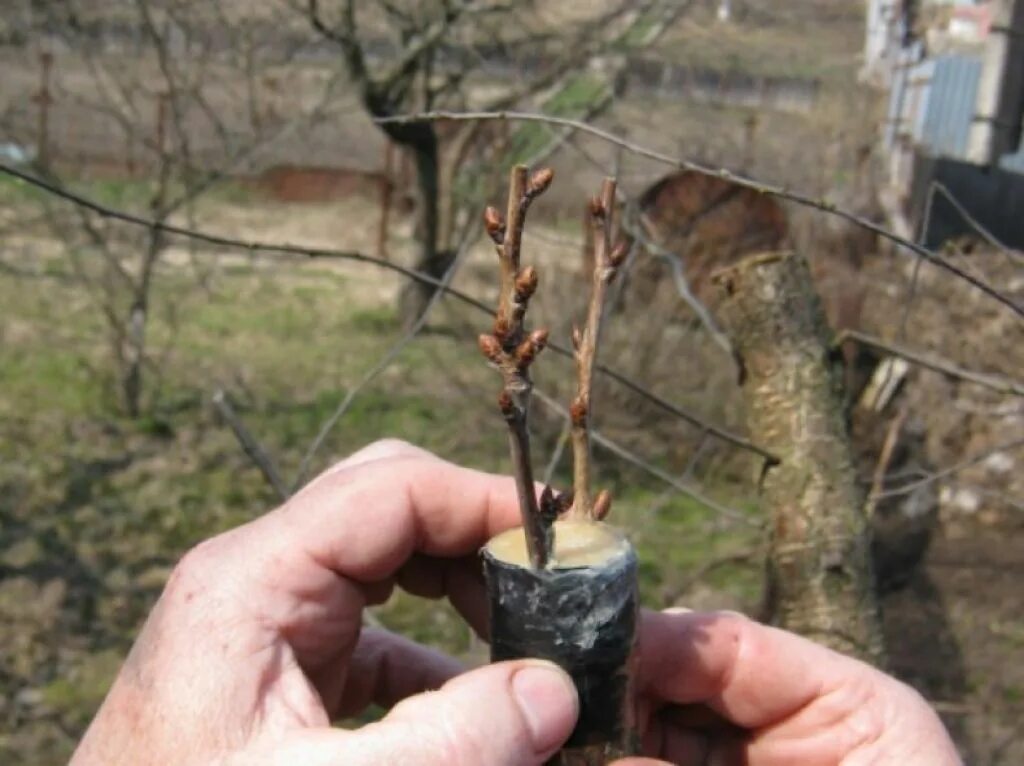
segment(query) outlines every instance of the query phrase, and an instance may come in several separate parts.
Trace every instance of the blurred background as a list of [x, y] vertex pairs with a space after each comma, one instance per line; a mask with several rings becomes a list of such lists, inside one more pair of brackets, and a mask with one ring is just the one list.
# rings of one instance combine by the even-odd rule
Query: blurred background
[[[891, 667], [935, 704], [972, 764], [1024, 763], [1024, 473], [1021, 469], [1024, 331], [1014, 312], [876, 232], [733, 179], [746, 175], [917, 241], [1019, 303], [1024, 295], [1024, 155], [1019, 151], [1024, 65], [1022, 2], [771, 0], [388, 1], [0, 0], [0, 761], [57, 764], [68, 758], [175, 561], [195, 542], [264, 513], [333, 461], [380, 437], [403, 438], [465, 465], [508, 472], [505, 427], [493, 404], [501, 383], [475, 349], [497, 292], [497, 265], [479, 220], [485, 204], [502, 207], [508, 168], [516, 162], [555, 169], [554, 185], [532, 208], [522, 251], [542, 280], [530, 317], [564, 347], [584, 311], [592, 251], [583, 211], [606, 174], [620, 180], [619, 229], [633, 243], [625, 273], [615, 284], [600, 361], [615, 372], [595, 384], [595, 480], [616, 495], [613, 517], [639, 546], [644, 604], [760, 612], [766, 543], [757, 490], [764, 457], [746, 441], [743, 402], [730, 346], [715, 318], [714, 271], [762, 249], [795, 248], [809, 259], [828, 321], [848, 338], [841, 355], [858, 474], [873, 510], [875, 564]], [[536, 474], [563, 487], [572, 477], [564, 413], [575, 384], [571, 360], [549, 350], [534, 367], [537, 392], [531, 423]], [[398, 595], [372, 615], [387, 627], [476, 662], [487, 653], [447, 606]], [[507, 119], [379, 122], [400, 114], [504, 110], [550, 115], [562, 122]], [[684, 158], [714, 172], [709, 176], [664, 159]], [[610, 142], [580, 122], [624, 139]]]

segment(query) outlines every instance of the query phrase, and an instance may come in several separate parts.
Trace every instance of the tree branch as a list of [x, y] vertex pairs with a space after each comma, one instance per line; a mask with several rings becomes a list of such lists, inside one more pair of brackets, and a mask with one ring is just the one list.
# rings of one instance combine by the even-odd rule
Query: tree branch
[[1024, 447], [1024, 438], [1019, 438], [984, 450], [960, 462], [915, 481], [890, 489], [882, 491], [875, 496], [876, 500], [905, 495], [909, 493], [980, 463], [995, 453], [1014, 451]]
[[214, 406], [231, 429], [237, 440], [245, 453], [259, 470], [281, 500], [287, 500], [291, 493], [289, 491], [274, 463], [262, 445], [258, 442], [238, 416], [223, 389], [217, 389], [211, 399]]
[[433, 111], [413, 114], [374, 118], [376, 123], [382, 125], [398, 125], [447, 120], [506, 120], [544, 123], [573, 128], [618, 146], [634, 154], [680, 169], [689, 170], [717, 178], [838, 217], [897, 244], [923, 258], [933, 265], [959, 278], [1010, 309], [1019, 316], [1024, 317], [1024, 307], [983, 280], [967, 272], [944, 258], [940, 254], [895, 233], [859, 214], [842, 209], [829, 200], [791, 191], [786, 187], [759, 181], [751, 177], [722, 168], [715, 168], [684, 158], [676, 157], [644, 146], [579, 120], [530, 112], [510, 111], [481, 111], [467, 112]]
[[884, 351], [918, 365], [949, 376], [1005, 394], [1024, 397], [1024, 384], [1006, 376], [994, 374], [982, 373], [963, 368], [944, 358], [909, 349], [899, 345], [889, 343], [879, 338], [854, 330], [842, 330], [835, 338], [833, 344], [837, 347], [849, 340]]

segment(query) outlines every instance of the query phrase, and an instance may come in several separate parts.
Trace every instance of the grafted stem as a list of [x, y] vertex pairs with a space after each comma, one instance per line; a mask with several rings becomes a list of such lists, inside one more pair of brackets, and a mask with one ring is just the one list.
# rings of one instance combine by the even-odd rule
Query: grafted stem
[[577, 392], [570, 408], [574, 465], [573, 487], [574, 501], [569, 513], [574, 518], [597, 520], [602, 518], [610, 511], [611, 495], [606, 489], [593, 498], [591, 492], [591, 443], [589, 425], [593, 412], [592, 384], [608, 288], [629, 251], [625, 241], [613, 246], [612, 242], [616, 184], [614, 178], [605, 178], [599, 196], [592, 198], [589, 207], [590, 223], [595, 228], [593, 270], [586, 322], [582, 330], [574, 327], [572, 336], [577, 372]]
[[546, 566], [551, 554], [551, 526], [555, 517], [555, 505], [547, 496], [544, 505], [539, 504], [535, 493], [527, 424], [532, 382], [529, 375], [529, 367], [546, 344], [548, 332], [542, 328], [527, 334], [524, 321], [529, 302], [539, 282], [533, 266], [520, 267], [522, 232], [529, 204], [550, 185], [554, 174], [548, 169], [539, 170], [529, 177], [526, 166], [516, 165], [510, 173], [507, 213], [504, 219], [494, 207], [487, 207], [484, 216], [485, 229], [495, 244], [500, 266], [500, 283], [498, 305], [492, 332], [480, 336], [479, 343], [482, 352], [502, 375], [503, 387], [499, 397], [499, 408], [509, 427], [510, 449], [530, 564], [539, 570]]

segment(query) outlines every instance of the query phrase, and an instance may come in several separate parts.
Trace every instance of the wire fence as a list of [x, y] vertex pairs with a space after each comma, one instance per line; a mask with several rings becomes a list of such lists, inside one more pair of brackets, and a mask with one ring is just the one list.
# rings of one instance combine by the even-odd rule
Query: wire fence
[[[914, 256], [971, 287], [1016, 316], [1024, 315], [1024, 310], [1015, 298], [994, 286], [977, 273], [971, 273], [944, 256], [907, 239], [854, 212], [841, 209], [827, 199], [813, 197], [720, 168], [713, 168], [651, 149], [590, 124], [557, 116], [520, 112], [497, 112], [479, 113], [437, 112], [391, 118], [380, 122], [512, 120], [540, 123], [552, 129], [595, 136], [626, 152], [677, 168], [707, 175], [837, 217], [891, 241]], [[296, 244], [241, 239], [143, 216], [100, 203], [32, 173], [7, 164], [0, 164], [1, 172], [102, 218], [116, 220], [136, 227], [236, 251], [282, 258], [349, 260], [396, 273], [406, 279], [425, 284], [481, 312], [492, 313], [486, 302], [451, 286], [450, 281], [360, 251], [317, 248]], [[1014, 396], [1024, 394], [1024, 384], [1006, 376], [968, 369], [931, 352], [911, 348], [856, 332], [845, 332], [835, 342], [854, 341], [965, 382]], [[600, 373], [660, 410], [695, 427], [703, 437], [711, 437], [761, 458], [769, 468], [779, 457], [742, 436], [660, 396], [612, 367], [600, 366]], [[727, 516], [740, 515], [705, 497], [695, 488], [672, 477], [620, 445], [608, 441], [610, 451], [641, 465], [651, 474]], [[425, 321], [425, 313], [411, 332], [383, 355], [380, 363], [369, 372], [366, 382], [373, 379], [396, 355], [399, 348], [412, 340]], [[978, 462], [970, 460], [935, 472], [935, 477], [947, 477]], [[1002, 246], [983, 230], [978, 233], [1018, 264], [1020, 256]], [[338, 408], [342, 415], [365, 383], [348, 393]], [[682, 257], [658, 247], [655, 255], [681, 263]], [[340, 416], [326, 423], [314, 445], [320, 443]], [[571, 350], [554, 342], [554, 352], [571, 357]], [[561, 246], [583, 246], [575, 240], [558, 240]], [[907, 309], [912, 302], [916, 278], [912, 279]], [[676, 281], [685, 280], [680, 273], [674, 275]], [[936, 192], [951, 196], [945, 188]], [[918, 479], [915, 486], [928, 479]], [[589, 161], [599, 164], [592, 156]]]

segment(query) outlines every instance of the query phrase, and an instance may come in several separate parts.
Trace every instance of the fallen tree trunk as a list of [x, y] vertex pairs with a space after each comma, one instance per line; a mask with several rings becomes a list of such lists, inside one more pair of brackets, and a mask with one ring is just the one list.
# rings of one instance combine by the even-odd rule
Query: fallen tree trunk
[[843, 405], [841, 365], [831, 354], [830, 332], [805, 259], [790, 252], [755, 255], [714, 275], [724, 295], [718, 314], [739, 356], [750, 437], [782, 459], [763, 476], [762, 497], [770, 528], [765, 607], [768, 621], [877, 665], [883, 661], [884, 648], [870, 557], [870, 534], [863, 490], [857, 482]]

